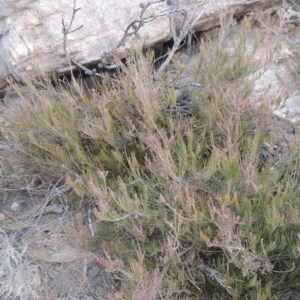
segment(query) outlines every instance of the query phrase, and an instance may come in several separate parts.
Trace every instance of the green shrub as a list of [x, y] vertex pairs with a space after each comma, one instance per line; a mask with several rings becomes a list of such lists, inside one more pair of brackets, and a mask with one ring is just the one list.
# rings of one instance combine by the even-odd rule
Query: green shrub
[[289, 299], [289, 294], [300, 295], [299, 246], [299, 159], [296, 146], [290, 150], [289, 159], [280, 161], [274, 169], [272, 159], [259, 171], [258, 167], [262, 149], [269, 136], [266, 124], [272, 120], [267, 109], [249, 104], [252, 84], [248, 77], [256, 68], [253, 57], [256, 49], [246, 50], [244, 29], [233, 53], [226, 51], [224, 40], [202, 43], [199, 61], [195, 68], [197, 82], [204, 87], [191, 93], [193, 108], [191, 116], [174, 117], [171, 113], [176, 104], [176, 93], [163, 81], [154, 81], [152, 58], [135, 53], [110, 86], [96, 84], [94, 89], [85, 92], [78, 84], [71, 90], [53, 89], [48, 78], [37, 82], [28, 82], [27, 88], [15, 87], [23, 99], [20, 110], [8, 117], [9, 127], [2, 129], [22, 162], [31, 164], [45, 176], [65, 179], [72, 189], [72, 200], [94, 198], [97, 203], [94, 213], [98, 236], [93, 244], [94, 250], [102, 250], [99, 260], [106, 270], [114, 273], [122, 282], [120, 289], [111, 298], [118, 299]]

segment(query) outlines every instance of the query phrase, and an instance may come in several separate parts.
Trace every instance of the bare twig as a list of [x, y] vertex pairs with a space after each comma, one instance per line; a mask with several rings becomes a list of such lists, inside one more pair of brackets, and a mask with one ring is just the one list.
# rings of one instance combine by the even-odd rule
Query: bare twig
[[[28, 184], [24, 186], [22, 186], [18, 188], [0, 188], [1, 191], [11, 192], [16, 191], [25, 191], [30, 192], [40, 190], [43, 186], [44, 188], [44, 182], [38, 175], [38, 178], [33, 178], [31, 182]], [[40, 183], [37, 187], [36, 185], [37, 179], [41, 181], [41, 185]]]
[[73, 10], [70, 23], [68, 24], [66, 23], [64, 19], [62, 19], [62, 24], [63, 28], [62, 31], [64, 36], [63, 43], [63, 49], [66, 56], [69, 57], [69, 54], [67, 50], [67, 38], [69, 34], [79, 30], [84, 26], [82, 25], [74, 29], [71, 29], [75, 18], [76, 13], [82, 8], [76, 8], [76, 4], [77, 0], [74, 0], [73, 6]]
[[[171, 34], [174, 40], [174, 44], [171, 51], [167, 54], [167, 58], [157, 72], [158, 76], [162, 71], [170, 62], [174, 54], [179, 48], [181, 43], [190, 31], [197, 20], [201, 17], [205, 10], [204, 8], [196, 18], [192, 18], [187, 19], [188, 12], [186, 9], [178, 7], [179, 0], [167, 0], [166, 3], [168, 7], [162, 10], [155, 10], [152, 14], [146, 15], [149, 7], [159, 3], [165, 2], [165, 0], [152, 0], [145, 3], [140, 3], [141, 10], [138, 18], [130, 23], [125, 30], [122, 37], [116, 46], [117, 49], [125, 45], [126, 39], [131, 36], [139, 37], [139, 31], [145, 24], [149, 23], [158, 18], [167, 16], [169, 18]], [[67, 24], [64, 19], [62, 19], [63, 33], [63, 49], [66, 56], [69, 59], [70, 69], [72, 69], [71, 64], [75, 65], [82, 70], [88, 75], [95, 76], [101, 76], [96, 69], [90, 69], [71, 59], [70, 55], [67, 49], [67, 41], [68, 35], [81, 29], [83, 25], [76, 27], [78, 28], [72, 29], [72, 27], [76, 14], [81, 8], [76, 8], [76, 0], [74, 0], [72, 14], [70, 22]], [[102, 69], [113, 70], [118, 68], [118, 65], [114, 63], [112, 52], [104, 52], [101, 57], [101, 61], [98, 65], [98, 68]], [[181, 26], [179, 29], [179, 34], [177, 34], [178, 28], [175, 21], [175, 15], [180, 13], [184, 16]]]
[[144, 3], [140, 3], [141, 11], [138, 19], [131, 22], [127, 27], [125, 31], [123, 36], [117, 46], [117, 48], [118, 48], [125, 45], [125, 41], [129, 36], [134, 35], [138, 37], [138, 32], [145, 24], [150, 22], [159, 17], [165, 16], [169, 14], [171, 10], [167, 9], [162, 11], [156, 11], [154, 12], [150, 15], [145, 17], [144, 15], [146, 11], [151, 5], [163, 2], [166, 0], [154, 0], [152, 1], [148, 1], [145, 5]]
[[[177, 5], [178, 0], [168, 0], [167, 3], [170, 6], [166, 9], [162, 10], [155, 10], [151, 15], [145, 16], [146, 11], [151, 5], [163, 2], [166, 0], [153, 0], [146, 3], [140, 3], [141, 12], [140, 13], [139, 18], [131, 22], [127, 27], [121, 39], [115, 48], [117, 49], [124, 46], [127, 38], [133, 35], [137, 38], [140, 37], [138, 32], [145, 24], [149, 23], [158, 18], [171, 15], [180, 12], [186, 13], [186, 9], [178, 9], [178, 5]], [[117, 65], [113, 63], [113, 58], [110, 52], [104, 52], [101, 59], [101, 63], [97, 66], [100, 68], [109, 69], [114, 69], [118, 67]], [[175, 5], [173, 3], [173, 2], [177, 4]]]
[[92, 237], [95, 237], [95, 228], [93, 220], [93, 213], [94, 205], [92, 200], [90, 198], [86, 206], [86, 215], [88, 227]]
[[81, 25], [74, 29], [72, 29], [73, 23], [75, 19], [75, 17], [76, 13], [82, 8], [77, 8], [76, 5], [77, 0], [74, 0], [71, 19], [69, 23], [66, 23], [65, 19], [63, 17], [62, 22], [63, 43], [63, 50], [65, 55], [68, 59], [71, 73], [72, 78], [73, 77], [72, 68], [72, 64], [76, 65], [80, 69], [84, 70], [87, 75], [93, 75], [100, 76], [100, 74], [96, 72], [95, 68], [91, 70], [87, 68], [81, 64], [71, 59], [70, 55], [68, 51], [67, 46], [68, 35], [75, 32], [79, 30], [84, 26], [82, 25]]
[[[156, 78], [159, 78], [161, 73], [170, 63], [174, 55], [179, 48], [182, 42], [191, 31], [195, 24], [202, 16], [206, 12], [207, 6], [210, 2], [210, 0], [205, 0], [203, 3], [199, 4], [195, 10], [197, 12], [201, 5], [202, 7], [201, 11], [196, 17], [193, 13], [188, 19], [187, 16], [187, 10], [181, 10], [183, 13], [183, 20], [181, 26], [176, 25], [174, 18], [174, 14], [172, 13], [169, 14], [170, 22], [170, 29], [174, 42], [173, 46], [166, 59], [159, 68], [156, 73]], [[170, 12], [178, 11], [177, 5], [178, 7], [178, 1], [169, 1], [174, 3], [171, 7]], [[177, 33], [177, 29], [179, 29], [179, 33]]]
[[47, 194], [44, 199], [40, 205], [30, 217], [30, 220], [36, 219], [37, 217], [37, 222], [45, 212], [45, 209], [54, 198], [59, 197], [57, 198], [65, 197], [65, 193], [69, 190], [70, 190], [70, 187], [66, 184], [61, 185], [61, 180], [58, 180], [49, 190]]
[[36, 299], [36, 293], [33, 291], [32, 286], [33, 285], [28, 274], [28, 268], [30, 263], [26, 259], [27, 245], [25, 244], [21, 246], [16, 247], [10, 239], [4, 230], [0, 229], [0, 279], [1, 277], [0, 286], [0, 297], [3, 299], [11, 299], [11, 297], [16, 298], [25, 299]]
[[188, 279], [193, 285], [200, 293], [204, 293], [203, 292], [198, 285], [194, 279], [191, 273], [189, 268], [187, 266], [185, 269], [185, 273]]

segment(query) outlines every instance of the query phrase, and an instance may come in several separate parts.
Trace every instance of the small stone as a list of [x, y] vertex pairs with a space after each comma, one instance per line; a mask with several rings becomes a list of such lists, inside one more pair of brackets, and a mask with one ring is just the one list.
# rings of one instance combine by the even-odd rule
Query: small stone
[[10, 209], [12, 210], [10, 211], [16, 212], [21, 210], [21, 206], [18, 202], [14, 201], [11, 205]]
[[273, 111], [276, 116], [286, 119], [294, 123], [296, 123], [300, 121], [300, 91], [298, 91], [292, 95], [282, 102], [280, 106]]

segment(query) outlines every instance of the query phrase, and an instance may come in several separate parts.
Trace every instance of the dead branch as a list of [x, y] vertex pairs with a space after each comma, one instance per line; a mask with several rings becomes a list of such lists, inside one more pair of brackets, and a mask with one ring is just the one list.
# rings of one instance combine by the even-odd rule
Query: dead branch
[[[145, 24], [149, 23], [158, 18], [167, 16], [170, 21], [170, 31], [174, 41], [174, 44], [171, 50], [167, 55], [167, 58], [155, 74], [157, 78], [170, 62], [174, 54], [179, 48], [181, 43], [191, 30], [196, 21], [201, 17], [205, 10], [195, 18], [187, 19], [188, 12], [186, 9], [178, 7], [179, 0], [166, 0], [167, 7], [168, 8], [161, 10], [155, 10], [152, 14], [147, 15], [148, 8], [153, 5], [164, 2], [165, 0], [152, 0], [145, 3], [141, 3], [139, 4], [141, 11], [138, 18], [130, 23], [125, 30], [123, 35], [116, 47], [117, 49], [125, 45], [126, 39], [131, 36], [139, 37], [139, 31]], [[72, 69], [72, 64], [84, 71], [87, 75], [100, 77], [102, 75], [95, 69], [90, 69], [75, 61], [71, 58], [67, 49], [67, 41], [68, 35], [81, 29], [83, 25], [76, 27], [78, 28], [72, 29], [72, 28], [76, 13], [82, 8], [76, 8], [76, 0], [74, 0], [72, 14], [69, 24], [66, 23], [64, 19], [62, 19], [63, 47], [64, 52], [69, 61], [70, 69]], [[101, 61], [98, 65], [99, 69], [113, 70], [118, 68], [118, 66], [114, 61], [112, 52], [104, 52], [101, 56]], [[184, 16], [181, 26], [179, 26], [179, 35], [177, 32], [178, 26], [175, 21], [175, 15], [180, 13]]]
[[[207, 6], [210, 2], [210, 0], [205, 0], [203, 3], [199, 4], [195, 10], [197, 12], [202, 5], [202, 9], [198, 15], [193, 14], [187, 19], [187, 10], [180, 10], [183, 14], [183, 20], [181, 26], [178, 26], [175, 21], [173, 11], [177, 13], [178, 1], [176, 0], [171, 0], [168, 2], [172, 2], [172, 4], [169, 16], [170, 22], [170, 30], [174, 42], [173, 46], [171, 50], [168, 54], [166, 59], [159, 68], [156, 73], [156, 78], [159, 78], [161, 73], [170, 63], [174, 55], [179, 48], [183, 40], [187, 37], [189, 33], [191, 33], [192, 29], [195, 24], [201, 17], [205, 13]], [[179, 28], [179, 34], [177, 32]]]
[[78, 27], [74, 29], [70, 29], [72, 28], [76, 13], [82, 8], [76, 8], [76, 4], [77, 0], [74, 0], [73, 7], [73, 9], [70, 23], [68, 24], [66, 23], [64, 19], [62, 19], [62, 23], [63, 29], [62, 27], [63, 37], [63, 49], [66, 56], [67, 57], [69, 58], [69, 61], [71, 61], [70, 56], [67, 50], [67, 39], [68, 35], [76, 31], [80, 30], [83, 26], [84, 25], [81, 25]]

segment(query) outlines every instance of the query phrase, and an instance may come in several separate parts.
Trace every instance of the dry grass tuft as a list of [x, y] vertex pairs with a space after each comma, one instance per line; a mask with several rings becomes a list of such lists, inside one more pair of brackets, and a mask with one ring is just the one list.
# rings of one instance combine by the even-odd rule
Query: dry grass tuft
[[19, 247], [15, 246], [11, 240], [8, 237], [4, 230], [0, 229], [0, 263], [0, 297], [3, 299], [10, 299], [11, 296], [16, 297], [19, 299], [26, 299], [26, 300], [31, 298], [35, 299], [37, 298], [36, 289], [36, 285], [40, 282], [34, 282], [33, 277], [32, 270], [33, 270], [31, 262], [28, 259], [27, 250], [27, 246]]

